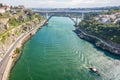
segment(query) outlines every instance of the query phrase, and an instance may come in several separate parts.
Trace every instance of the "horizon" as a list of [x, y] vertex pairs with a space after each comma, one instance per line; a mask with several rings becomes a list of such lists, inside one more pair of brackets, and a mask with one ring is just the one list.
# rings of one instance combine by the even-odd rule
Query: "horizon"
[[34, 1], [32, 0], [19, 0], [21, 1], [15, 0], [10, 1], [12, 0], [0, 0], [0, 4], [1, 3], [11, 6], [11, 5], [14, 6], [23, 5], [27, 8], [94, 8], [99, 7], [97, 8], [102, 7], [109, 7], [116, 6], [120, 6], [120, 0], [102, 0], [102, 2], [99, 2], [99, 0], [89, 0], [91, 1], [87, 0], [86, 1], [82, 0], [64, 0], [66, 1], [62, 0], [61, 1], [57, 0], [43, 0], [45, 1], [39, 0]]
[[[120, 7], [120, 5], [116, 5], [118, 6], [107, 6], [95, 7], [85, 7], [87, 8], [83, 7], [84, 8], [76, 7], [71, 8], [73, 7], [69, 8], [70, 7], [60, 8], [62, 7], [55, 8], [57, 7], [53, 8], [42, 8], [38, 7], [38, 8], [43, 9], [82, 9], [86, 8], [84, 9], [95, 8], [101, 8], [114, 7]], [[31, 8], [32, 8], [32, 7], [31, 6]], [[34, 7], [33, 6], [33, 8], [34, 8]]]

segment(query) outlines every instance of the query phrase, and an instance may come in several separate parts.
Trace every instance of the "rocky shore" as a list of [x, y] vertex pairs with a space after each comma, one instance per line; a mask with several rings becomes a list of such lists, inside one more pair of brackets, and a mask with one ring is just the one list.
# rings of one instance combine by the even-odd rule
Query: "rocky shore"
[[80, 37], [80, 38], [88, 41], [92, 43], [97, 47], [101, 49], [105, 50], [113, 54], [118, 55], [120, 56], [120, 48], [116, 46], [112, 45], [109, 43], [101, 39], [96, 36], [90, 35], [86, 33], [80, 29], [77, 29], [73, 31]]

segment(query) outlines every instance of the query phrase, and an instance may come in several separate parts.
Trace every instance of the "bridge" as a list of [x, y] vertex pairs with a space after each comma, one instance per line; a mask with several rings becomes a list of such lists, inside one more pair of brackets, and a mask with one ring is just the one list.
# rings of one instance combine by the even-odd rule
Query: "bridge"
[[45, 14], [47, 15], [43, 17], [46, 19], [46, 20], [44, 24], [45, 25], [47, 25], [50, 19], [55, 16], [66, 17], [70, 18], [74, 23], [74, 27], [75, 25], [77, 27], [79, 24], [79, 19], [83, 20], [84, 18], [84, 14], [78, 15], [80, 16], [75, 16], [68, 14], [54, 14], [48, 15], [48, 13]]
[[46, 9], [48, 10], [44, 9], [39, 9], [41, 10], [37, 9], [33, 9], [34, 12], [38, 13], [43, 16], [46, 20], [44, 24], [45, 25], [47, 25], [49, 21], [52, 17], [57, 16], [67, 17], [71, 19], [74, 23], [75, 26], [77, 27], [79, 25], [79, 21], [77, 20], [81, 19], [79, 20], [84, 20], [84, 18], [85, 14], [93, 12], [91, 13], [95, 12], [93, 13], [101, 12], [104, 10], [69, 10], [61, 9], [63, 10], [60, 9], [56, 10], [58, 9], [53, 10], [55, 9]]

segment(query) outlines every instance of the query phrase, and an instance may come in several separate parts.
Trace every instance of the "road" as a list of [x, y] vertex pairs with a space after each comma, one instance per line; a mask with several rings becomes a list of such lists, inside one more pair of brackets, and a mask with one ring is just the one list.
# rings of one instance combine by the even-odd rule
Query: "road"
[[96, 39], [99, 40], [99, 41], [107, 46], [108, 46], [114, 49], [120, 49], [116, 47], [109, 44], [103, 40], [95, 36], [91, 35], [90, 35], [79, 29], [77, 29], [83, 33], [83, 34]]
[[10, 48], [6, 53], [6, 54], [2, 60], [1, 59], [0, 66], [0, 80], [4, 79], [3, 78], [4, 73], [6, 69], [8, 63], [10, 59], [11, 58], [12, 58], [13, 51], [17, 48], [18, 44], [21, 44], [18, 42], [24, 41], [22, 40], [35, 30], [39, 28], [41, 26], [42, 26], [43, 23], [42, 22], [39, 26], [33, 29], [32, 29], [29, 31], [20, 36], [13, 44]]

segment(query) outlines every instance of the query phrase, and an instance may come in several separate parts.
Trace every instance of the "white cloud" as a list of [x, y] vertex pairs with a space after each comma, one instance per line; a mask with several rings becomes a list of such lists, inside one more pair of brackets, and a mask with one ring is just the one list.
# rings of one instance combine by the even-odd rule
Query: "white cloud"
[[0, 2], [5, 3], [11, 5], [20, 5], [21, 4], [26, 6], [27, 7], [39, 7], [46, 8], [55, 7], [53, 8], [58, 7], [62, 7], [60, 8], [67, 7], [96, 7], [107, 6], [120, 5], [120, 0], [0, 0]]

